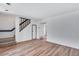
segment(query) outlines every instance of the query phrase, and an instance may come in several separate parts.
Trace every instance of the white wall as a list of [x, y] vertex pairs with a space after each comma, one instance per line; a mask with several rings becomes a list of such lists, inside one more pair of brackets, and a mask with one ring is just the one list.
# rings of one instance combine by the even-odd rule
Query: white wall
[[17, 16], [15, 21], [16, 23], [15, 22], [16, 29], [16, 33], [15, 31], [16, 37], [16, 42], [26, 41], [31, 39], [31, 24], [30, 24], [20, 32], [19, 33], [19, 28], [20, 18], [18, 17]]
[[[15, 27], [15, 16], [4, 14], [0, 14], [0, 30], [10, 30]], [[14, 35], [14, 31], [12, 32], [0, 32], [0, 38], [13, 37]]]
[[[20, 32], [19, 31], [19, 26], [20, 20], [19, 16], [17, 16], [15, 22], [16, 29], [15, 33], [16, 37], [16, 42], [20, 42], [30, 40], [32, 39], [32, 24], [36, 24], [37, 26], [37, 30], [38, 34], [37, 32], [37, 37], [38, 39], [40, 35], [39, 32], [39, 25], [41, 21], [33, 18], [31, 18], [31, 23]], [[29, 19], [30, 19], [30, 18], [29, 17]]]
[[51, 17], [46, 19], [45, 18], [43, 22], [46, 22], [47, 24], [47, 29], [48, 37], [48, 41], [60, 44], [72, 47], [77, 48], [79, 49], [79, 12], [73, 12], [75, 13], [71, 13], [58, 16], [55, 17]]

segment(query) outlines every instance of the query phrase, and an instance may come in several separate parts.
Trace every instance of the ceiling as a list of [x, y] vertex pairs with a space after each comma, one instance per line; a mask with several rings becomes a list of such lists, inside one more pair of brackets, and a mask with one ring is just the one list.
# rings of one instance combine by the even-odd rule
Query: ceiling
[[[11, 6], [8, 6], [4, 5], [6, 6], [1, 5], [1, 2], [0, 5], [0, 11], [4, 12], [11, 13], [19, 15], [21, 15], [34, 18], [39, 19], [44, 19], [49, 17], [58, 16], [62, 14], [62, 15], [66, 13], [68, 13], [75, 12], [79, 10], [79, 3], [11, 3]], [[8, 11], [4, 11], [4, 9], [8, 9]]]

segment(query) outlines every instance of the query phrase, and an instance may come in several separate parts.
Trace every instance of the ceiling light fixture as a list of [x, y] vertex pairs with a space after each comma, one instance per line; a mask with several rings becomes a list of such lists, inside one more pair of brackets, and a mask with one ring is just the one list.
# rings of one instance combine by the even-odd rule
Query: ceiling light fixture
[[7, 5], [11, 5], [11, 3], [6, 3]]
[[3, 12], [3, 9], [5, 11], [9, 11], [10, 6], [11, 8], [11, 3], [0, 3], [0, 6]]

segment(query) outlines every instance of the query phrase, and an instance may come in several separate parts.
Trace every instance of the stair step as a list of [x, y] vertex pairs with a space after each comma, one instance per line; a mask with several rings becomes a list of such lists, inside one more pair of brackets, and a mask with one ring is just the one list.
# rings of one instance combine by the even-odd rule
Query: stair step
[[10, 43], [14, 43], [16, 41], [12, 41], [8, 42], [0, 43], [0, 45], [9, 44]]
[[0, 47], [4, 47], [14, 45], [16, 44], [15, 38], [13, 37], [9, 37], [11, 38], [3, 38], [1, 39], [0, 37]]
[[11, 45], [15, 45], [17, 43], [14, 41], [9, 41], [11, 42], [0, 43], [0, 47], [11, 46]]
[[15, 38], [13, 37], [9, 37], [11, 38], [0, 38], [0, 43], [4, 42], [15, 41]]

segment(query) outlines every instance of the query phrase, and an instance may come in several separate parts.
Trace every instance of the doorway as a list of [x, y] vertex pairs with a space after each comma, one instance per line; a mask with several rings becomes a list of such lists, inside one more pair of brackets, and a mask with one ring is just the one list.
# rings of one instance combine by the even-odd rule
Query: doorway
[[37, 25], [36, 24], [32, 24], [32, 39], [37, 39]]

